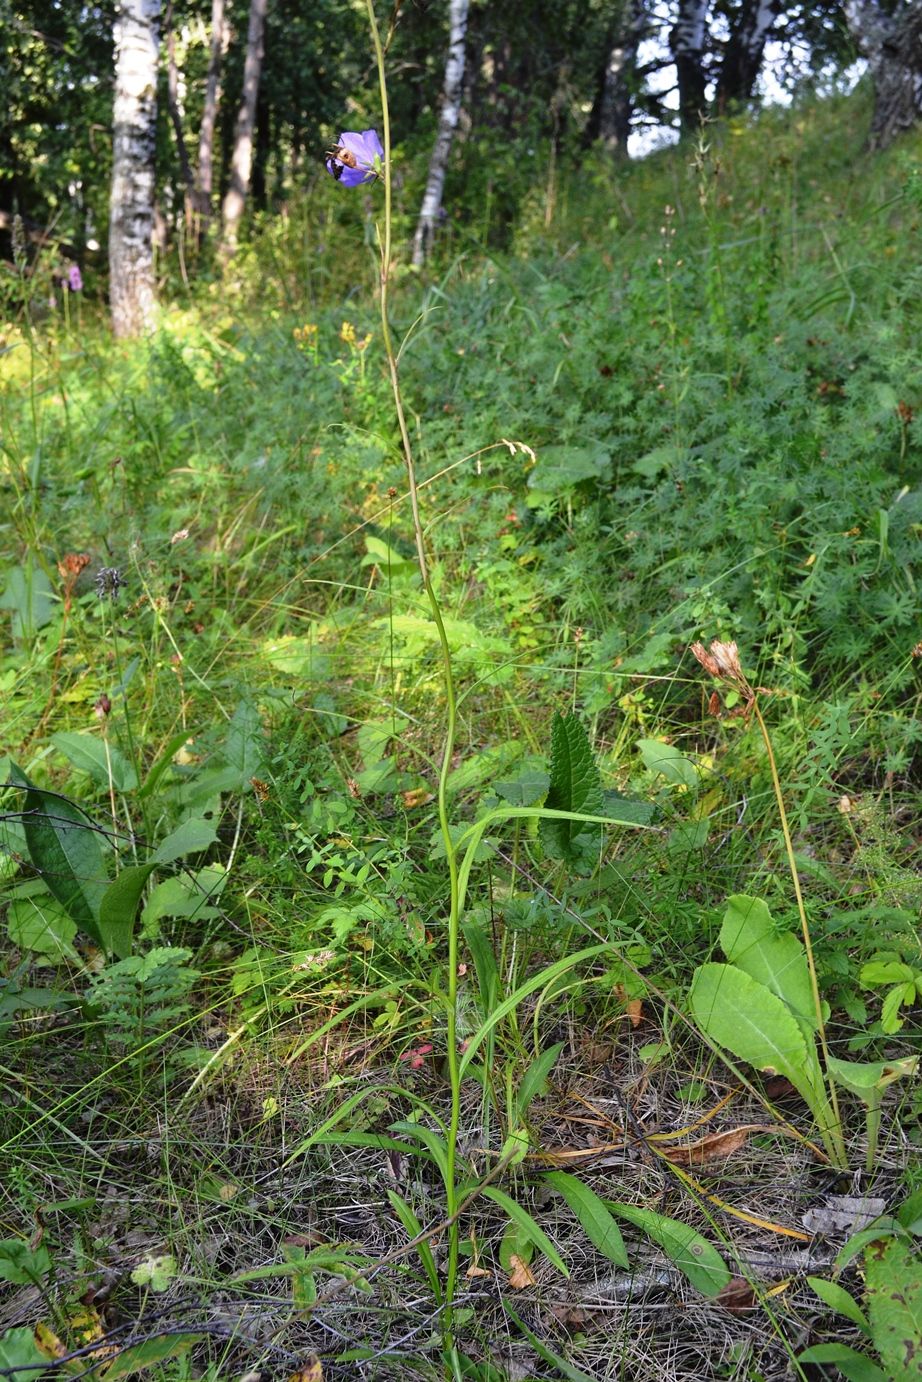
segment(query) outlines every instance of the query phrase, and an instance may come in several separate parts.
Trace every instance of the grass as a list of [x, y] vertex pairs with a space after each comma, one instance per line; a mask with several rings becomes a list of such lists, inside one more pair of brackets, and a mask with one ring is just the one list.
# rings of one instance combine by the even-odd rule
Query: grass
[[[470, 1377], [815, 1377], [793, 1359], [805, 1346], [860, 1337], [805, 1281], [825, 1276], [856, 1219], [807, 1231], [802, 1216], [854, 1187], [876, 1214], [912, 1202], [921, 1105], [912, 1079], [889, 1085], [874, 1170], [863, 1177], [865, 1125], [861, 1102], [839, 1091], [852, 1181], [823, 1162], [809, 1110], [789, 1088], [715, 1048], [689, 1018], [692, 972], [713, 959], [728, 897], [764, 897], [782, 936], [801, 932], [765, 746], [735, 687], [717, 687], [687, 653], [694, 639], [736, 639], [772, 736], [834, 1057], [898, 1062], [918, 1049], [918, 759], [919, 329], [917, 137], [872, 160], [861, 151], [861, 95], [709, 129], [700, 143], [617, 171], [590, 159], [560, 185], [549, 226], [540, 187], [527, 192], [497, 247], [454, 225], [430, 278], [400, 277], [392, 291], [424, 530], [459, 689], [458, 735], [446, 789], [456, 830], [501, 806], [532, 807], [549, 790], [553, 712], [578, 717], [608, 806], [648, 828], [573, 831], [566, 843], [525, 817], [489, 827], [473, 862], [458, 983], [458, 1037], [470, 1045], [457, 1147], [463, 1205], [455, 1329]], [[5, 794], [3, 957], [0, 1254], [14, 1242], [48, 1256], [6, 1268], [0, 1332], [46, 1324], [72, 1353], [103, 1337], [126, 1348], [168, 1333], [176, 1356], [139, 1362], [160, 1378], [303, 1375], [316, 1354], [326, 1378], [442, 1376], [446, 1225], [437, 1133], [450, 1117], [445, 1061], [447, 873], [435, 802], [445, 711], [434, 635], [414, 563], [414, 539], [373, 294], [375, 267], [364, 209], [331, 183], [253, 239], [231, 285], [181, 289], [148, 346], [114, 346], [90, 303], [64, 323], [10, 301], [0, 412], [5, 550], [1, 780], [16, 771], [78, 803], [104, 832], [99, 857], [109, 879], [162, 854], [142, 889], [130, 960], [104, 955], [30, 861], [19, 790]], [[701, 1278], [652, 1213], [700, 1232], [740, 1284], [727, 1296], [718, 1268]], [[556, 1168], [635, 1216], [592, 1221], [545, 1178]], [[101, 566], [120, 570], [124, 592], [100, 601], [93, 580]], [[840, 1280], [861, 1295], [856, 1260]], [[71, 1371], [105, 1368], [90, 1351]]]

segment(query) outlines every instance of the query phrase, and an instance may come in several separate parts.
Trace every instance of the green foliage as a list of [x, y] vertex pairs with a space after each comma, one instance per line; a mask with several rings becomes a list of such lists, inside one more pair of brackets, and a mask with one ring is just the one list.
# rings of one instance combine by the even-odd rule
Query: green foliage
[[144, 955], [135, 955], [107, 966], [91, 979], [86, 1000], [115, 1046], [137, 1049], [188, 1015], [190, 993], [200, 976], [198, 971], [188, 966], [191, 951], [180, 947], [156, 947]]
[[[586, 815], [601, 815], [603, 805], [599, 773], [585, 729], [575, 715], [564, 716], [555, 711], [551, 727], [550, 782], [545, 804], [548, 809]], [[542, 838], [545, 848], [550, 855], [572, 863], [579, 857], [580, 845], [587, 842], [588, 833], [584, 822], [542, 818], [540, 824]]]

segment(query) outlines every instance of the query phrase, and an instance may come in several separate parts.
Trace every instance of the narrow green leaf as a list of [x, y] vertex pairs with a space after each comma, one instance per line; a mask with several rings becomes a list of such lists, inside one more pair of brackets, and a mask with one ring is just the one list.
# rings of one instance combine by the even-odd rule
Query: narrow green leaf
[[420, 1143], [430, 1154], [438, 1167], [443, 1179], [447, 1181], [447, 1147], [445, 1139], [433, 1130], [423, 1125], [406, 1120], [400, 1120], [390, 1125], [390, 1130]]
[[509, 1195], [496, 1187], [486, 1186], [482, 1192], [484, 1196], [491, 1199], [505, 1211], [513, 1221], [548, 1259], [565, 1277], [569, 1277], [569, 1272], [559, 1253], [544, 1231], [531, 1215]]
[[894, 1378], [884, 1373], [873, 1361], [847, 1345], [836, 1343], [815, 1345], [798, 1355], [797, 1361], [822, 1364], [828, 1363], [833, 1364], [849, 1382], [895, 1382]]
[[97, 834], [89, 817], [67, 799], [37, 788], [16, 765], [11, 765], [10, 778], [15, 785], [26, 788], [23, 822], [30, 859], [51, 893], [62, 904], [79, 928], [99, 943], [103, 944], [98, 924], [100, 902], [108, 881]]
[[156, 866], [152, 861], [143, 865], [131, 866], [122, 870], [117, 879], [109, 885], [101, 899], [99, 915], [99, 931], [105, 949], [123, 959], [131, 955], [133, 932], [137, 911], [147, 880]]
[[619, 1227], [603, 1201], [594, 1191], [572, 1174], [561, 1172], [550, 1172], [545, 1175], [545, 1181], [561, 1194], [579, 1221], [591, 1243], [604, 1255], [619, 1266], [625, 1268], [629, 1266], [628, 1256]]
[[557, 1368], [568, 1382], [597, 1382], [597, 1377], [591, 1377], [577, 1368], [552, 1350], [534, 1334], [515, 1312], [505, 1301], [503, 1307], [506, 1315], [514, 1321], [536, 1352], [546, 1363]]
[[121, 1379], [131, 1377], [160, 1363], [180, 1357], [187, 1353], [201, 1340], [202, 1336], [194, 1334], [169, 1334], [147, 1340], [124, 1350], [107, 1368], [105, 1374], [106, 1382], [117, 1382]]
[[547, 1079], [565, 1044], [561, 1042], [553, 1045], [534, 1059], [529, 1066], [523, 1078], [516, 1096], [516, 1112], [519, 1119], [524, 1117], [534, 1097], [543, 1091]]
[[807, 1276], [807, 1283], [818, 1297], [832, 1310], [847, 1317], [865, 1334], [870, 1334], [870, 1328], [867, 1318], [852, 1295], [838, 1284], [822, 1278]]
[[479, 987], [481, 1011], [484, 1017], [488, 1017], [494, 1008], [500, 985], [500, 978], [492, 945], [483, 926], [472, 921], [464, 924], [462, 929], [465, 941], [473, 959]]
[[616, 1214], [632, 1223], [661, 1248], [674, 1264], [702, 1294], [713, 1298], [730, 1282], [731, 1274], [722, 1257], [710, 1242], [690, 1226], [649, 1210], [621, 1202], [605, 1200], [605, 1205]]
[[415, 1249], [421, 1261], [436, 1302], [442, 1302], [442, 1289], [441, 1282], [429, 1241], [419, 1237], [422, 1233], [422, 1225], [410, 1206], [397, 1192], [391, 1189], [388, 1193], [388, 1198], [410, 1239], [421, 1239], [416, 1244]]

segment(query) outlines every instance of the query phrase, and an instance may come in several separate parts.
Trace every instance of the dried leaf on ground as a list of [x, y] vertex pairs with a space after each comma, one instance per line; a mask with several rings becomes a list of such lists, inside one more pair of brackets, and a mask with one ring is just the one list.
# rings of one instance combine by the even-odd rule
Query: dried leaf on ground
[[716, 1160], [724, 1160], [744, 1146], [748, 1140], [751, 1132], [762, 1129], [760, 1125], [748, 1125], [738, 1128], [710, 1134], [694, 1142], [681, 1147], [665, 1147], [658, 1150], [674, 1164], [686, 1166], [700, 1166]]
[[867, 1227], [885, 1212], [887, 1203], [884, 1199], [873, 1197], [827, 1196], [823, 1205], [813, 1207], [805, 1213], [802, 1219], [803, 1226], [811, 1233], [822, 1235], [836, 1235], [855, 1232]]
[[510, 1257], [510, 1268], [508, 1283], [511, 1289], [520, 1290], [535, 1285], [535, 1277], [527, 1263], [513, 1253]]
[[321, 1362], [315, 1355], [310, 1355], [301, 1368], [290, 1376], [289, 1382], [323, 1382], [323, 1370]]
[[734, 1277], [718, 1294], [715, 1300], [723, 1309], [732, 1314], [745, 1314], [755, 1308], [757, 1301], [756, 1291], [752, 1284], [744, 1278]]

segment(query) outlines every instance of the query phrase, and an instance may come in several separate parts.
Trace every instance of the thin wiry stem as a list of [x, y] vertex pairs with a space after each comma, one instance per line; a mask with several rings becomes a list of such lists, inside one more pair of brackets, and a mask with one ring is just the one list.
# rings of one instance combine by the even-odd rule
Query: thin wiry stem
[[439, 603], [431, 581], [420, 512], [414, 458], [400, 390], [398, 358], [393, 346], [388, 315], [388, 290], [391, 266], [392, 230], [391, 136], [384, 53], [372, 0], [365, 0], [378, 71], [382, 112], [384, 205], [383, 235], [379, 234], [381, 257], [379, 301], [383, 344], [387, 361], [404, 457], [419, 571], [438, 635], [446, 703], [446, 726], [437, 797], [439, 822], [449, 871], [447, 1010], [447, 1061], [451, 1098], [451, 1111], [447, 1143], [446, 1206], [449, 1223], [448, 1258], [445, 1295], [447, 1306], [443, 1319], [446, 1354], [453, 1359], [452, 1306], [459, 1263], [459, 1238], [457, 1220], [456, 1152], [460, 1120], [460, 1075], [457, 1038], [457, 1012], [460, 915], [459, 872], [457, 854], [451, 833], [447, 805], [447, 781], [452, 762], [456, 733], [457, 706], [450, 647]]

